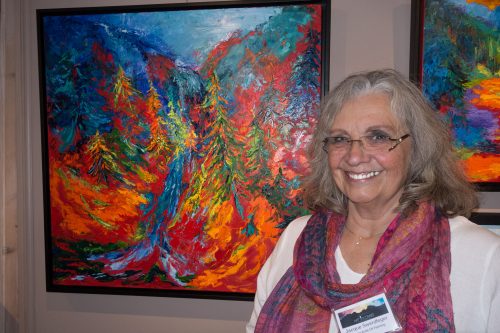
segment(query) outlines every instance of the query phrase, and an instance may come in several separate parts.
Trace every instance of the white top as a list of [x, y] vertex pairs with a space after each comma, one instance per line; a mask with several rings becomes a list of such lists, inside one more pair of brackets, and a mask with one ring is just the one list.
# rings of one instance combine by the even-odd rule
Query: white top
[[[457, 333], [476, 333], [483, 332], [500, 333], [500, 237], [486, 229], [471, 222], [462, 216], [449, 219], [451, 234], [451, 268], [450, 279], [455, 328]], [[294, 244], [311, 216], [303, 216], [291, 222], [282, 234], [272, 253], [260, 271], [257, 281], [257, 288], [252, 316], [246, 327], [246, 333], [253, 332], [259, 313], [267, 298], [288, 268], [292, 265]], [[363, 275], [353, 272], [345, 263], [345, 267], [337, 267], [342, 282], [358, 282]], [[331, 317], [330, 332], [336, 332], [335, 318]], [[336, 256], [341, 256], [340, 250], [335, 252]], [[342, 259], [336, 263], [342, 263]]]

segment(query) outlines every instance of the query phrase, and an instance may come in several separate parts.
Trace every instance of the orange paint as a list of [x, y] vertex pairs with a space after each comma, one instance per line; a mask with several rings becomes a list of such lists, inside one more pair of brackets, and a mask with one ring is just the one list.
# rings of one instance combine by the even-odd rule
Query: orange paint
[[476, 3], [485, 6], [491, 11], [492, 11], [497, 7], [500, 5], [500, 0], [467, 0], [467, 3]]
[[139, 204], [146, 204], [146, 199], [138, 193], [131, 189], [121, 188], [110, 192], [105, 186], [94, 186], [80, 178], [75, 177], [63, 167], [59, 167], [59, 163], [53, 162], [51, 174], [50, 172], [51, 210], [62, 218], [57, 227], [66, 235], [83, 239], [111, 242], [119, 240], [134, 239], [136, 226], [140, 213]]
[[483, 108], [500, 112], [500, 78], [492, 78], [481, 81], [480, 85], [473, 88], [473, 92], [479, 96], [470, 101], [478, 108]]
[[464, 161], [466, 170], [467, 170], [469, 175], [473, 175], [471, 180], [477, 182], [500, 182], [500, 156], [492, 154], [486, 154], [475, 154], [466, 160]]

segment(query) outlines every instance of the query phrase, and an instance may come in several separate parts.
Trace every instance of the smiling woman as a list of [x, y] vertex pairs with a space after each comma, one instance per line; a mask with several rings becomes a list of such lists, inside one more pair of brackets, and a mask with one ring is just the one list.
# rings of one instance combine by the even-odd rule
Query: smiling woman
[[[423, 332], [433, 331], [452, 332], [500, 332], [500, 288], [498, 279], [500, 268], [500, 240], [498, 236], [470, 222], [466, 217], [478, 203], [474, 189], [468, 181], [453, 152], [447, 130], [418, 88], [394, 70], [381, 70], [355, 74], [342, 81], [326, 99], [310, 147], [311, 171], [305, 183], [306, 200], [314, 213], [291, 222], [259, 274], [253, 313], [246, 332], [363, 332], [363, 327], [382, 325], [386, 331]], [[367, 305], [374, 298], [387, 300], [387, 310], [362, 323], [347, 324], [340, 319], [346, 310]]]

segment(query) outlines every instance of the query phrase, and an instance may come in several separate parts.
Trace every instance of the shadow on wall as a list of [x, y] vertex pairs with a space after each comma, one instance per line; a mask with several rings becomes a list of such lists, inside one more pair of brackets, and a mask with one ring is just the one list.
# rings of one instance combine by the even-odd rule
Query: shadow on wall
[[[393, 16], [393, 27], [394, 25], [393, 46], [394, 68], [398, 70], [407, 76], [409, 75], [409, 62], [410, 56], [409, 52], [410, 48], [410, 40], [408, 37], [410, 34], [410, 26], [408, 19], [411, 15], [411, 4], [401, 4], [394, 9]], [[407, 29], [402, 29], [399, 27], [404, 27]]]
[[46, 302], [48, 311], [63, 312], [68, 311], [82, 313], [94, 313], [118, 315], [147, 316], [176, 318], [205, 319], [228, 321], [237, 321], [246, 322], [250, 317], [253, 307], [253, 302], [245, 301], [187, 298], [161, 297], [154, 297], [131, 295], [91, 294], [67, 293], [59, 293], [46, 293]]
[[0, 304], [0, 313], [1, 313], [0, 317], [3, 321], [4, 322], [0, 321], [0, 332], [3, 333], [18, 333], [19, 331], [19, 324], [18, 322], [5, 308], [3, 304]]

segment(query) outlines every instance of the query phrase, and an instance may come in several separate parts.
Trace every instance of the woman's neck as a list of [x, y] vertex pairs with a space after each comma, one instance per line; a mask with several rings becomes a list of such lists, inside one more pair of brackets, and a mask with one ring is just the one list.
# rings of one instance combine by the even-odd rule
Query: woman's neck
[[362, 237], [371, 237], [383, 233], [388, 226], [398, 214], [395, 207], [383, 207], [375, 209], [366, 209], [362, 206], [353, 204], [350, 203], [346, 222], [349, 229], [353, 232]]
[[395, 207], [381, 207], [384, 209], [361, 209], [367, 206], [359, 207], [361, 206], [350, 204], [347, 219], [341, 239], [339, 244], [344, 258], [348, 266], [355, 272], [365, 274], [369, 269], [380, 238], [397, 214]]

